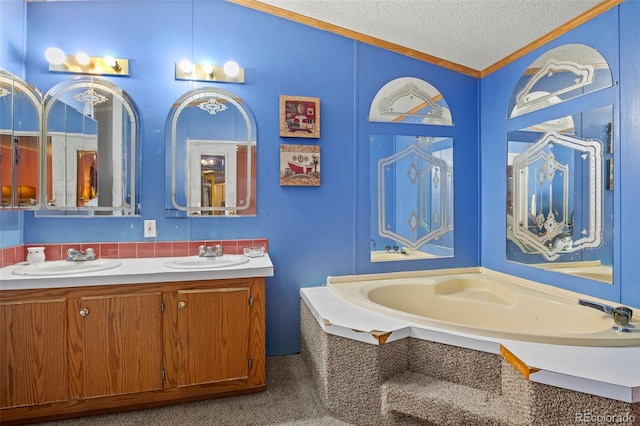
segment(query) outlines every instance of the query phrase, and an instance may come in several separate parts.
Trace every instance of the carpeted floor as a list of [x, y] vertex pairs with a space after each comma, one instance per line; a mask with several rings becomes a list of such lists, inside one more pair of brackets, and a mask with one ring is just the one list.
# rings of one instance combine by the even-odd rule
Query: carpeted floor
[[321, 405], [307, 369], [300, 355], [268, 357], [266, 365], [267, 377], [266, 391], [259, 393], [170, 406], [154, 409], [111, 414], [39, 424], [51, 426], [98, 425], [114, 425], [129, 426], [148, 425], [159, 426], [168, 425], [261, 426], [273, 425], [292, 426], [315, 425], [322, 426], [344, 426], [348, 424], [328, 416], [325, 409]]

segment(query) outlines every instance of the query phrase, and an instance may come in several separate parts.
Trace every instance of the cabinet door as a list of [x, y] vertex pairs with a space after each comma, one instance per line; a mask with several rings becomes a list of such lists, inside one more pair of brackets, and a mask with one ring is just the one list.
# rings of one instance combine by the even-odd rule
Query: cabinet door
[[68, 399], [66, 332], [66, 299], [61, 299], [0, 303], [0, 384], [0, 407], [12, 407], [41, 404]]
[[247, 379], [249, 374], [250, 286], [244, 287], [178, 291], [177, 301], [178, 305], [177, 320], [178, 336], [177, 349], [180, 366], [177, 386], [184, 386], [242, 379]]
[[70, 304], [70, 337], [69, 349], [71, 365], [71, 390], [73, 398], [83, 398], [132, 393], [162, 389], [162, 292], [115, 296], [114, 295], [76, 298]]

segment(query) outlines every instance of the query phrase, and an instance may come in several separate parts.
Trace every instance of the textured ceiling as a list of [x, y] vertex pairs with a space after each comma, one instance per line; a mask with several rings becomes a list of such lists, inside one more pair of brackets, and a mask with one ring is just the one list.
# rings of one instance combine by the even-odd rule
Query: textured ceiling
[[599, 4], [603, 0], [384, 0], [380, 1], [366, 0], [257, 0], [263, 3], [402, 46], [432, 56], [479, 71], [484, 70]]

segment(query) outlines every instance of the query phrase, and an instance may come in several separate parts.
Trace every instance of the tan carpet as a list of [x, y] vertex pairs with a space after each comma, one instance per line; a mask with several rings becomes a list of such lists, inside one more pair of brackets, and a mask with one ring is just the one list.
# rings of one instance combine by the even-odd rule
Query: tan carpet
[[314, 388], [308, 371], [300, 355], [268, 357], [266, 362], [267, 379], [266, 390], [260, 393], [170, 406], [154, 409], [111, 414], [39, 424], [53, 426], [92, 425], [120, 425], [124, 426], [141, 425], [156, 426], [168, 425], [263, 426], [270, 425], [293, 426], [313, 425], [324, 426], [344, 426], [348, 424], [327, 415]]

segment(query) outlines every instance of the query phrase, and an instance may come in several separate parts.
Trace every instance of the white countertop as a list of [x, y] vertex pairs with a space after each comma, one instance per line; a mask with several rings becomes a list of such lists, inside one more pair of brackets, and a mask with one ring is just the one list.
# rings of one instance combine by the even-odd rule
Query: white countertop
[[11, 272], [15, 269], [24, 266], [24, 262], [0, 268], [0, 290], [4, 291], [13, 290], [37, 289], [122, 284], [134, 284], [158, 282], [174, 282], [190, 280], [203, 280], [260, 277], [274, 276], [274, 268], [269, 255], [265, 254], [264, 256], [250, 258], [249, 262], [237, 265], [220, 268], [204, 270], [180, 270], [168, 268], [164, 265], [166, 261], [176, 259], [175, 257], [120, 259], [121, 265], [113, 269], [70, 275], [46, 276], [28, 276], [16, 275]]
[[627, 402], [640, 402], [640, 347], [597, 347], [571, 346], [526, 342], [479, 336], [453, 331], [444, 331], [405, 321], [367, 310], [343, 299], [326, 287], [301, 288], [300, 294], [323, 330], [327, 333], [371, 344], [380, 344], [377, 336], [381, 333], [390, 333], [386, 343], [407, 337], [411, 337], [498, 354], [502, 345], [530, 367], [541, 370], [531, 374], [529, 379], [532, 381]]

